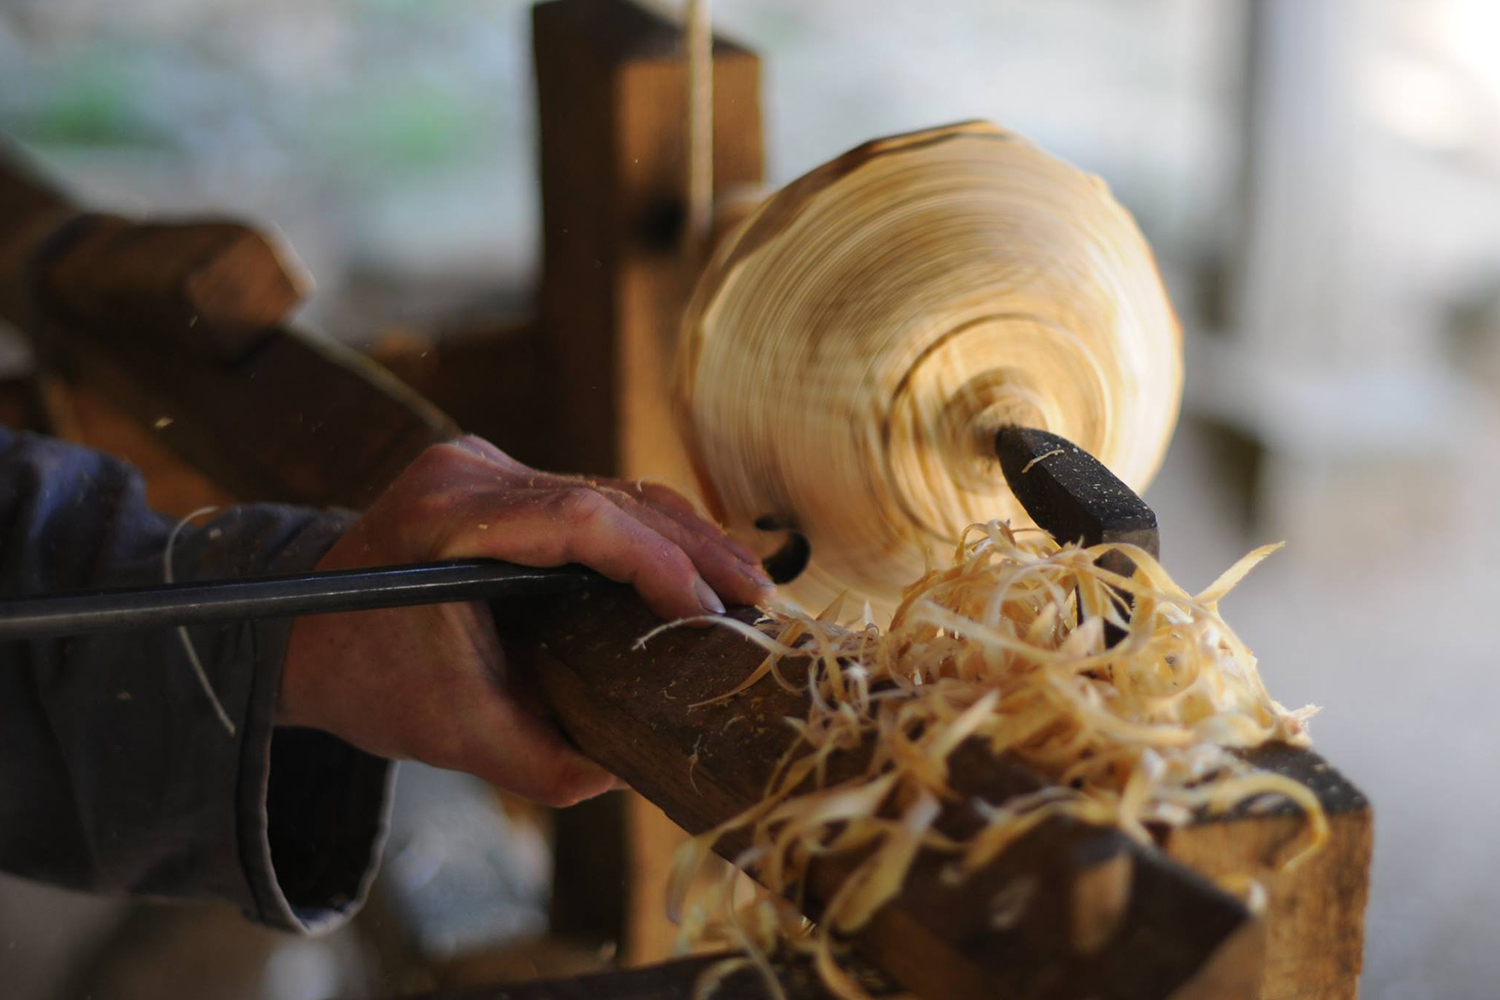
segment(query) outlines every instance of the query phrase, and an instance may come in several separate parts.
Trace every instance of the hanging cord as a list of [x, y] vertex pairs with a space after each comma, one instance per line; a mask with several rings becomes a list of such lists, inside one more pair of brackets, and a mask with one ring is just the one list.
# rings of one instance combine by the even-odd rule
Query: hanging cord
[[[220, 722], [231, 737], [236, 736], [236, 727], [216, 694], [192, 642], [188, 629], [184, 626], [178, 626], [176, 630], [191, 666], [205, 695], [209, 700]], [[182, 529], [196, 518], [220, 510], [217, 505], [209, 505], [192, 511], [179, 520], [171, 531], [165, 547], [163, 560], [164, 570], [164, 582], [170, 584], [174, 582], [172, 555], [176, 541]]]
[[684, 253], [690, 264], [696, 265], [706, 254], [713, 209], [713, 89], [712, 38], [710, 0], [685, 0], [684, 22], [687, 62], [688, 108], [688, 152], [687, 205], [684, 246]]

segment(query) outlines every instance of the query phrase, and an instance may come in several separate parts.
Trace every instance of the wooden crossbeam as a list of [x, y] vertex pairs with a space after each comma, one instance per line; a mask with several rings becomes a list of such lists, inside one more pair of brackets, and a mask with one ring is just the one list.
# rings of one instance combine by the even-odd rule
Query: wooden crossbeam
[[28, 335], [43, 366], [99, 391], [237, 497], [362, 507], [426, 445], [453, 437], [459, 428], [438, 409], [356, 351], [281, 321], [300, 299], [300, 284], [262, 235], [242, 224], [217, 220], [161, 224], [86, 212], [17, 165], [0, 165], [0, 316]]
[[[1193, 871], [1114, 832], [1060, 820], [1034, 832], [970, 882], [954, 887], [940, 877], [941, 857], [919, 859], [899, 899], [883, 909], [858, 939], [862, 954], [897, 980], [926, 997], [1233, 997], [1353, 995], [1348, 978], [1318, 993], [1302, 990], [1305, 961], [1322, 970], [1327, 965], [1305, 954], [1268, 963], [1265, 923]], [[529, 618], [536, 644], [536, 671], [564, 728], [579, 746], [618, 773], [691, 832], [708, 829], [759, 801], [773, 766], [793, 740], [783, 718], [805, 716], [806, 702], [768, 680], [727, 703], [688, 708], [733, 688], [759, 663], [763, 652], [732, 633], [685, 629], [661, 635], [641, 650], [633, 642], [656, 623], [631, 595], [588, 595]], [[968, 744], [950, 762], [962, 802], [949, 806], [939, 825], [955, 833], [979, 821], [968, 805], [976, 795], [994, 803], [1041, 782], [1025, 768]], [[1328, 887], [1316, 869], [1282, 874], [1265, 920], [1292, 919], [1314, 899], [1323, 903], [1306, 920], [1326, 920], [1358, 929], [1360, 899], [1330, 906]], [[1263, 873], [1277, 859], [1264, 854], [1274, 836], [1235, 836], [1236, 820], [1205, 823], [1206, 834], [1182, 833], [1175, 847], [1218, 841], [1211, 869]], [[1320, 774], [1314, 786], [1333, 815], [1369, 819], [1363, 801], [1345, 781], [1310, 752], [1268, 749], [1291, 772]], [[1001, 929], [992, 923], [994, 897], [1018, 880], [1035, 880], [1035, 902], [1016, 924]], [[834, 891], [847, 868], [834, 862], [810, 873], [811, 908]], [[1345, 871], [1360, 871], [1368, 856], [1341, 844], [1327, 862]], [[1262, 969], [1275, 969], [1278, 979], [1262, 988]], [[744, 843], [731, 837], [724, 848], [731, 857]]]

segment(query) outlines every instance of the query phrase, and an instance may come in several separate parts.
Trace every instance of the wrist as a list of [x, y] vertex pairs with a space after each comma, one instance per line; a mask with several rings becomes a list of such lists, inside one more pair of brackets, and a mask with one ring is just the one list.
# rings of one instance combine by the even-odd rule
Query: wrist
[[273, 718], [277, 726], [294, 726], [318, 728], [308, 708], [311, 698], [306, 683], [308, 662], [311, 657], [310, 646], [315, 645], [316, 626], [311, 615], [294, 618], [289, 634], [281, 671]]
[[[336, 654], [334, 627], [342, 615], [300, 615], [292, 620], [282, 664], [274, 717], [277, 726], [330, 729], [318, 711], [318, 665]], [[328, 571], [372, 565], [370, 546], [360, 521], [355, 521], [324, 553], [312, 567], [313, 571]]]

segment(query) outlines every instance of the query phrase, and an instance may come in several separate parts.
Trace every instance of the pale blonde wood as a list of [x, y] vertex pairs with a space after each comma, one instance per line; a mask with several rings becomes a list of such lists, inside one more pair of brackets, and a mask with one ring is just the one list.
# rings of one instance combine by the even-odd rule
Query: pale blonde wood
[[694, 456], [716, 508], [734, 531], [748, 534], [763, 516], [796, 525], [811, 541], [812, 565], [789, 593], [814, 608], [849, 590], [888, 610], [927, 566], [947, 558], [967, 525], [999, 517], [1027, 521], [999, 470], [992, 445], [995, 430], [1011, 422], [1051, 430], [1089, 450], [1137, 491], [1154, 475], [1175, 422], [1182, 375], [1180, 332], [1144, 237], [1101, 181], [1050, 156], [1023, 138], [980, 121], [873, 141], [815, 169], [773, 195], [722, 241], [696, 287], [683, 325], [677, 386], [689, 419]]

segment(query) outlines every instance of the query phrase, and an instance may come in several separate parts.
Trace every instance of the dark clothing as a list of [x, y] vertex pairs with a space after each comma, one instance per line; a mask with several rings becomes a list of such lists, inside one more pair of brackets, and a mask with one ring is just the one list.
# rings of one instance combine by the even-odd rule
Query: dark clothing
[[[231, 736], [202, 689], [175, 628], [104, 633], [68, 639], [0, 643], [0, 870], [76, 888], [177, 898], [232, 900], [253, 920], [292, 930], [320, 930], [340, 922], [362, 903], [384, 837], [392, 766], [319, 731], [273, 728], [273, 713], [290, 622], [281, 620], [193, 627], [189, 633], [210, 681], [236, 730]], [[163, 582], [165, 545], [175, 521], [149, 509], [140, 477], [127, 465], [92, 451], [0, 428], [0, 596]], [[178, 581], [308, 570], [346, 528], [352, 515], [265, 504], [238, 506], [177, 535], [172, 572]]]

